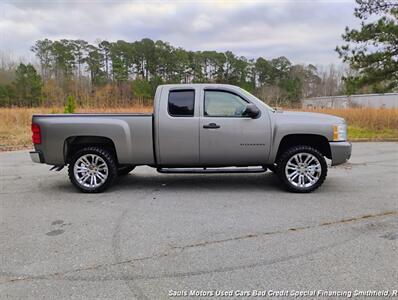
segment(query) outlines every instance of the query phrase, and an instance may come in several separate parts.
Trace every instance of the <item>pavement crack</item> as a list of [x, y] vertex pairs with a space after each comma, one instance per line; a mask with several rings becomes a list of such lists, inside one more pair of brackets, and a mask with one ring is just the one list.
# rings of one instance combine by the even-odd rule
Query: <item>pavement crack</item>
[[[117, 266], [126, 264], [130, 264], [130, 265], [134, 262], [139, 261], [132, 259], [123, 260], [122, 258], [121, 243], [121, 239], [122, 225], [127, 215], [131, 208], [132, 207], [127, 207], [122, 213], [119, 218], [115, 227], [114, 232], [112, 238], [112, 243], [113, 253], [115, 261], [111, 266]], [[132, 282], [128, 280], [124, 280], [125, 285], [127, 286], [134, 298], [139, 299], [144, 299], [144, 300], [148, 299], [144, 293], [142, 292], [141, 288], [137, 286]], [[153, 195], [157, 190], [157, 188], [155, 188], [146, 193], [138, 199], [142, 201]], [[148, 257], [141, 260], [149, 259], [153, 259], [152, 257]]]
[[[382, 213], [368, 214], [350, 218], [346, 218], [334, 221], [329, 221], [314, 225], [305, 226], [288, 228], [288, 229], [265, 232], [254, 234], [250, 234], [229, 238], [210, 241], [207, 241], [180, 246], [174, 246], [169, 249], [172, 251], [166, 251], [159, 254], [155, 254], [148, 256], [121, 260], [111, 263], [98, 264], [86, 267], [69, 270], [62, 272], [56, 272], [48, 274], [34, 276], [28, 275], [21, 275], [23, 276], [14, 275], [16, 277], [6, 280], [0, 281], [0, 284], [12, 283], [14, 282], [39, 279], [49, 279], [59, 277], [65, 277], [70, 274], [86, 271], [93, 271], [98, 269], [134, 263], [163, 258], [172, 255], [176, 249], [180, 253], [188, 249], [200, 247], [205, 247], [211, 245], [261, 237], [292, 232], [296, 232], [316, 228], [342, 224], [347, 224], [367, 219], [388, 216], [393, 216], [398, 215], [398, 211], [387, 211]], [[8, 278], [12, 276], [11, 274], [8, 274]]]
[[[240, 270], [244, 270], [264, 266], [268, 266], [296, 259], [301, 257], [305, 257], [324, 252], [353, 240], [352, 238], [344, 240], [321, 247], [305, 252], [274, 259], [268, 260], [267, 259], [252, 263], [218, 268], [207, 270], [201, 270], [185, 272], [176, 272], [152, 275], [131, 275], [109, 274], [105, 276], [80, 276], [78, 275], [65, 277], [61, 279], [72, 281], [98, 281], [96, 280], [107, 281], [121, 280], [125, 281], [150, 280], [173, 278], [180, 278], [204, 275], [207, 274], [211, 274], [222, 273]], [[44, 277], [39, 277], [35, 279], [51, 279]]]
[[[98, 264], [86, 267], [81, 268], [77, 268], [61, 272], [57, 272], [46, 274], [34, 276], [28, 275], [24, 275], [15, 277], [8, 280], [0, 281], [0, 284], [10, 283], [18, 281], [32, 280], [39, 279], [49, 279], [55, 277], [64, 277], [69, 274], [81, 272], [86, 271], [91, 271], [96, 270], [102, 268], [111, 267], [126, 264], [131, 264], [136, 262], [140, 262], [165, 257], [171, 254], [167, 252], [165, 252], [160, 254], [156, 254], [149, 256], [137, 258], [133, 258], [120, 261], [112, 263], [108, 263]], [[11, 276], [9, 273], [8, 275], [10, 278]]]
[[210, 245], [228, 242], [249, 239], [278, 234], [280, 234], [305, 230], [327, 226], [350, 223], [370, 218], [382, 217], [383, 216], [398, 215], [398, 211], [388, 211], [383, 213], [373, 214], [369, 214], [350, 218], [342, 219], [335, 221], [329, 221], [314, 225], [305, 226], [299, 227], [294, 227], [282, 230], [271, 231], [267, 232], [263, 232], [254, 234], [250, 234], [234, 237], [229, 238], [210, 241], [207, 241], [180, 246], [175, 246], [171, 249], [178, 249], [182, 251], [191, 248], [200, 247], [204, 247]]

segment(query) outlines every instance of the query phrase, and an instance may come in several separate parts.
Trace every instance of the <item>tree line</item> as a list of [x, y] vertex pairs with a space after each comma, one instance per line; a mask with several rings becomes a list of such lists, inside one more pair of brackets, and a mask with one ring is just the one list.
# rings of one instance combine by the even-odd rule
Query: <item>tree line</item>
[[[320, 80], [316, 73], [316, 68], [312, 66], [294, 65], [284, 56], [268, 60], [261, 57], [255, 60], [236, 55], [230, 51], [223, 52], [211, 51], [188, 51], [159, 40], [155, 41], [145, 38], [140, 41], [128, 42], [120, 40], [116, 42], [102, 41], [95, 45], [82, 40], [66, 40], [52, 41], [47, 39], [37, 41], [32, 50], [39, 60], [44, 80], [52, 78], [58, 81], [70, 80], [73, 76], [79, 78], [88, 75], [93, 86], [99, 86], [110, 82], [121, 84], [129, 81], [140, 80], [147, 82], [153, 87], [160, 83], [198, 83], [207, 82], [226, 83], [238, 85], [252, 91], [257, 87], [265, 85], [277, 85], [286, 92], [286, 97], [292, 100], [297, 100], [302, 94], [301, 90], [304, 84], [310, 84]], [[313, 91], [305, 91], [309, 94]]]
[[6, 63], [0, 58], [0, 106], [15, 106], [64, 105], [67, 98], [77, 99], [77, 105], [96, 106], [125, 106], [137, 104], [151, 104], [157, 85], [165, 83], [201, 83], [206, 82], [231, 84], [240, 86], [272, 105], [297, 105], [301, 99], [306, 97], [375, 92], [389, 92], [398, 90], [398, 7], [396, 0], [356, 0], [357, 4], [354, 15], [361, 20], [361, 29], [347, 29], [342, 37], [346, 44], [336, 47], [336, 51], [349, 68], [337, 68], [332, 65], [325, 69], [318, 68], [311, 64], [294, 64], [284, 56], [268, 59], [263, 57], [249, 58], [237, 55], [230, 51], [223, 52], [213, 51], [189, 51], [160, 40], [154, 41], [148, 38], [132, 42], [120, 40], [114, 42], [105, 40], [92, 43], [82, 40], [63, 39], [59, 40], [44, 39], [36, 41], [31, 48], [37, 59], [39, 65], [21, 64], [14, 68], [5, 68]]
[[268, 102], [273, 101], [277, 104], [293, 104], [305, 97], [327, 94], [339, 94], [342, 88], [338, 78], [331, 78], [334, 84], [330, 84], [331, 76], [336, 77], [336, 68], [329, 68], [329, 74], [322, 73], [313, 65], [294, 64], [283, 56], [272, 59], [259, 58], [251, 59], [236, 55], [230, 51], [223, 52], [211, 51], [189, 51], [160, 40], [156, 41], [146, 38], [139, 41], [129, 42], [120, 40], [115, 42], [103, 41], [93, 44], [83, 40], [39, 40], [30, 48], [39, 61], [38, 70], [31, 64], [21, 64], [16, 68], [14, 85], [0, 86], [0, 105], [5, 106], [15, 105], [29, 106], [62, 104], [68, 95], [73, 95], [81, 105], [130, 105], [136, 102], [149, 105], [157, 86], [164, 83], [201, 83], [205, 82], [222, 83], [237, 85], [261, 97]]

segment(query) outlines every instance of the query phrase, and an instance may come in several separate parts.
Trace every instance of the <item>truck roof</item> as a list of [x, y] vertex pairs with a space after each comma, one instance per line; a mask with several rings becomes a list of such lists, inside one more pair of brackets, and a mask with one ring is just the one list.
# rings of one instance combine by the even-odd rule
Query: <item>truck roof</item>
[[196, 87], [209, 88], [223, 88], [235, 89], [239, 89], [239, 87], [233, 85], [227, 84], [209, 83], [187, 83], [185, 84], [167, 84], [159, 85], [159, 87], [183, 87], [192, 88]]

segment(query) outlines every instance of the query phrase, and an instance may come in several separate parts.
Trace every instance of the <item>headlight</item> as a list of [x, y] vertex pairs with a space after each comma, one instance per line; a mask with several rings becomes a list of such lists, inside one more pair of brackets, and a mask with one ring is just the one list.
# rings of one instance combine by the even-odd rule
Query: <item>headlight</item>
[[339, 124], [333, 126], [333, 140], [336, 141], [346, 141], [347, 139], [347, 128], [346, 124]]

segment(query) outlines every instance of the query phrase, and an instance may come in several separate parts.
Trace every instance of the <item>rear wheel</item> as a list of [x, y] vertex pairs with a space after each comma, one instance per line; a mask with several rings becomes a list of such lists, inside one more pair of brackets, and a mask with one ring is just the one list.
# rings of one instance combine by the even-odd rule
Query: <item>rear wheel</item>
[[114, 157], [110, 151], [99, 147], [87, 147], [80, 150], [74, 154], [69, 164], [68, 173], [70, 179], [76, 188], [83, 192], [90, 193], [96, 193], [104, 191], [114, 180], [117, 174], [117, 165]]
[[307, 193], [313, 191], [322, 185], [327, 175], [327, 164], [322, 154], [316, 149], [309, 146], [301, 145], [303, 146], [295, 146], [285, 151], [278, 160], [277, 167], [277, 174], [287, 190], [292, 192], [303, 193]]

